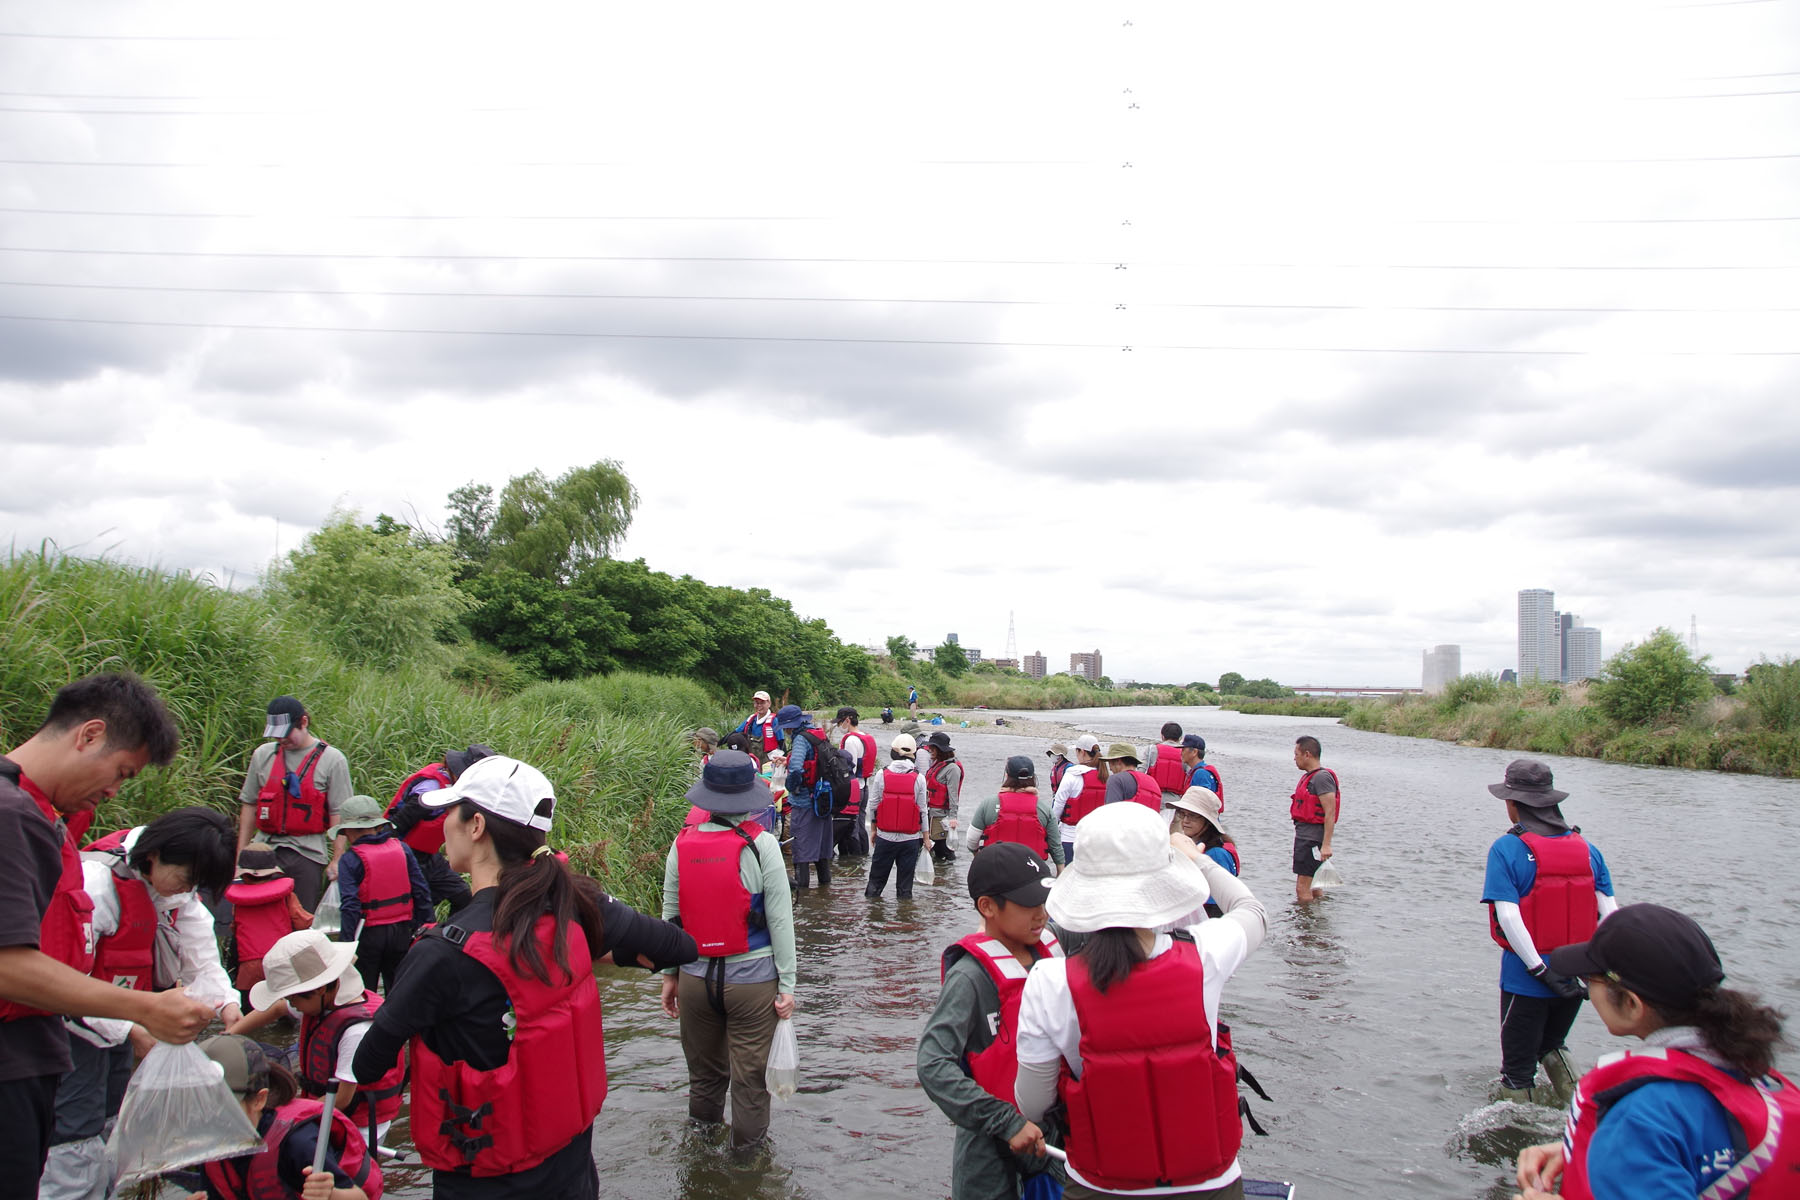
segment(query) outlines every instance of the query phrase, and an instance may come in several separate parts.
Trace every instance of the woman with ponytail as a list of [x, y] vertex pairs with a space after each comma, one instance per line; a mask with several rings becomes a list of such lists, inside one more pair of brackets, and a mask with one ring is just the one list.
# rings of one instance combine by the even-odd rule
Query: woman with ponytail
[[645, 916], [606, 895], [591, 879], [570, 872], [546, 842], [556, 799], [544, 774], [518, 760], [496, 755], [474, 762], [452, 786], [419, 797], [428, 808], [447, 809], [444, 850], [452, 868], [469, 876], [473, 899], [448, 922], [421, 935], [401, 964], [397, 980], [355, 1055], [354, 1072], [360, 1082], [378, 1079], [411, 1041], [411, 1131], [420, 1156], [433, 1170], [433, 1197], [591, 1198], [598, 1194], [590, 1131], [607, 1092], [600, 1003], [592, 965], [605, 959], [655, 970], [690, 962], [698, 955], [693, 939], [672, 925]]
[[1606, 1056], [1579, 1081], [1562, 1142], [1526, 1148], [1519, 1156], [1517, 1178], [1524, 1200], [1548, 1200], [1558, 1194], [1570, 1200], [1659, 1200], [1699, 1196], [1772, 1200], [1800, 1194], [1800, 1091], [1773, 1067], [1775, 1049], [1784, 1045], [1781, 1013], [1748, 994], [1719, 986], [1726, 977], [1717, 951], [1702, 927], [1681, 913], [1652, 904], [1625, 905], [1602, 921], [1589, 941], [1556, 948], [1548, 956], [1550, 971], [1586, 981], [1590, 1002], [1612, 1035], [1641, 1038], [1646, 1048]]

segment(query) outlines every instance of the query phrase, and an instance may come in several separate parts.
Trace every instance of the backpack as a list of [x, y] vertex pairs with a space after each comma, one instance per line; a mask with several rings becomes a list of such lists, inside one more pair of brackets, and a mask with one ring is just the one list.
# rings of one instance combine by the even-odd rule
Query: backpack
[[816, 764], [812, 805], [816, 814], [822, 816], [830, 815], [842, 809], [850, 802], [851, 782], [856, 776], [855, 763], [828, 739], [818, 738], [809, 732], [804, 734], [810, 749], [810, 756]]

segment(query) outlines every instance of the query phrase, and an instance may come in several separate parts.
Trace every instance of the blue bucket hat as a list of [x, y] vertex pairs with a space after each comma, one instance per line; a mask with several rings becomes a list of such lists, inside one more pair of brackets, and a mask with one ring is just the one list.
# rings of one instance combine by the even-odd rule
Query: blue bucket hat
[[780, 728], [789, 730], [805, 728], [811, 725], [811, 718], [798, 705], [789, 704], [782, 707], [776, 714], [776, 723]]
[[711, 813], [736, 814], [762, 811], [772, 802], [770, 786], [761, 779], [755, 761], [751, 755], [735, 750], [718, 750], [702, 768], [701, 779], [684, 795], [689, 803]]

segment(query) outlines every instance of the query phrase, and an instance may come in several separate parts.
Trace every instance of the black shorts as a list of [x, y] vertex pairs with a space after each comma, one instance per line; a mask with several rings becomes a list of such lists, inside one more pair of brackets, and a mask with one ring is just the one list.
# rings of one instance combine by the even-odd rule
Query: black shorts
[[1322, 861], [1314, 856], [1313, 851], [1322, 845], [1323, 825], [1296, 824], [1291, 868], [1295, 876], [1313, 877]]

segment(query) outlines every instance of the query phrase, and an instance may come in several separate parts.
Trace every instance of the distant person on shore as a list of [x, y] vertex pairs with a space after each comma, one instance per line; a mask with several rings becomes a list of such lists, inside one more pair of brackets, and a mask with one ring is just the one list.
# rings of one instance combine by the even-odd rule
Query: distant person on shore
[[462, 876], [450, 868], [443, 852], [445, 810], [427, 808], [419, 798], [430, 792], [452, 785], [471, 764], [494, 753], [491, 747], [479, 743], [447, 752], [441, 762], [429, 764], [403, 779], [386, 811], [386, 816], [400, 838], [410, 849], [426, 881], [432, 904], [447, 900], [452, 914], [459, 912], [470, 901], [470, 890]]
[[1064, 777], [1071, 764], [1070, 751], [1066, 744], [1059, 741], [1051, 744], [1046, 753], [1051, 760], [1049, 779], [1050, 790], [1053, 795], [1059, 788]]
[[1220, 812], [1223, 813], [1224, 803], [1222, 781], [1216, 768], [1206, 761], [1207, 744], [1204, 738], [1197, 734], [1185, 734], [1182, 739], [1182, 764], [1187, 773], [1188, 787], [1201, 786], [1213, 792], [1218, 799]]
[[1015, 1045], [1019, 1005], [1029, 970], [1041, 959], [1062, 956], [1043, 907], [1050, 893], [1050, 872], [1042, 858], [1019, 845], [1002, 843], [978, 851], [969, 866], [968, 888], [982, 925], [943, 951], [940, 996], [920, 1036], [916, 1059], [918, 1082], [927, 1095], [956, 1125], [952, 1162], [952, 1200], [1018, 1200], [1026, 1176], [1051, 1168], [1040, 1127], [1024, 1118], [1013, 1102], [1018, 1062]]
[[1091, 735], [1083, 734], [1072, 745], [1074, 759], [1055, 792], [1051, 815], [1061, 829], [1063, 841], [1063, 861], [1065, 865], [1074, 861], [1076, 849], [1076, 831], [1082, 819], [1105, 804], [1107, 772], [1098, 740]]
[[338, 860], [347, 845], [341, 837], [329, 846], [324, 832], [335, 822], [340, 807], [353, 793], [346, 756], [312, 733], [310, 712], [295, 697], [282, 695], [269, 703], [263, 737], [270, 740], [254, 749], [239, 799], [238, 854], [253, 840], [272, 845], [284, 873], [295, 880], [295, 894], [304, 908], [316, 912], [328, 878], [336, 879]]
[[892, 724], [894, 720], [894, 712], [891, 705], [885, 705], [881, 711], [880, 718], [884, 725]]
[[870, 779], [867, 800], [872, 838], [872, 856], [864, 894], [867, 899], [879, 899], [891, 871], [896, 875], [897, 899], [908, 900], [913, 897], [914, 873], [928, 826], [928, 798], [925, 778], [915, 768], [916, 743], [912, 735], [901, 733], [891, 741], [887, 766]]
[[1008, 757], [999, 791], [996, 796], [983, 799], [974, 811], [965, 840], [966, 848], [974, 853], [986, 845], [1013, 843], [1024, 846], [1036, 856], [1062, 865], [1062, 836], [1060, 827], [1051, 814], [1051, 798], [1038, 791], [1033, 760], [1027, 754]]
[[1699, 925], [1685, 915], [1651, 903], [1620, 907], [1587, 941], [1551, 952], [1550, 970], [1587, 981], [1590, 999], [1610, 1034], [1641, 1039], [1644, 1048], [1607, 1056], [1580, 1080], [1562, 1142], [1526, 1148], [1518, 1157], [1517, 1179], [1523, 1200], [1639, 1200], [1646, 1197], [1792, 1197], [1800, 1180], [1800, 1086], [1774, 1069], [1774, 1051], [1785, 1044], [1782, 1013], [1750, 994], [1718, 986], [1726, 977], [1715, 946]]
[[829, 886], [835, 833], [833, 811], [836, 801], [833, 792], [821, 793], [817, 787], [820, 747], [831, 745], [825, 731], [812, 725], [813, 718], [794, 704], [783, 706], [777, 715], [778, 725], [791, 740], [787, 763], [787, 787], [790, 799], [791, 853], [794, 869], [794, 888], [810, 889], [812, 869], [816, 865], [820, 887]]
[[949, 843], [949, 822], [958, 812], [960, 794], [964, 781], [964, 771], [947, 733], [936, 730], [927, 741], [932, 761], [925, 771], [931, 815], [932, 853], [937, 860], [946, 862], [954, 859], [954, 849]]
[[1172, 820], [1173, 812], [1172, 804], [1165, 810], [1163, 789], [1156, 780], [1140, 769], [1136, 748], [1127, 743], [1113, 743], [1105, 753], [1108, 776], [1106, 782], [1105, 803], [1135, 802], [1158, 813], [1167, 829]]
[[772, 711], [770, 696], [767, 691], [759, 690], [753, 694], [753, 713], [737, 728], [757, 743], [759, 748], [756, 752], [759, 758], [766, 758], [770, 751], [782, 746], [782, 732]]
[[916, 720], [918, 716], [918, 692], [916, 686], [909, 685], [909, 691], [907, 703], [909, 710], [909, 714], [912, 719]]
[[1172, 818], [1174, 801], [1185, 792], [1189, 785], [1189, 774], [1183, 760], [1183, 729], [1178, 723], [1168, 722], [1161, 727], [1159, 743], [1144, 748], [1141, 757], [1143, 771], [1156, 781], [1164, 794], [1160, 807], [1165, 815]]
[[1296, 877], [1296, 901], [1306, 903], [1323, 897], [1324, 889], [1313, 887], [1313, 876], [1319, 865], [1333, 855], [1332, 839], [1341, 809], [1341, 791], [1335, 771], [1320, 766], [1321, 742], [1310, 735], [1302, 735], [1295, 742], [1294, 761], [1302, 775], [1290, 800], [1290, 814], [1295, 830], [1291, 868]]
[[838, 708], [833, 731], [836, 744], [855, 766], [856, 775], [850, 784], [850, 799], [834, 816], [834, 843], [839, 855], [845, 857], [869, 855], [870, 849], [864, 815], [864, 801], [867, 782], [880, 765], [879, 752], [875, 739], [859, 729], [859, 714], [855, 708], [847, 706]]
[[[1601, 852], [1568, 824], [1559, 807], [1568, 794], [1554, 788], [1552, 770], [1537, 760], [1519, 759], [1508, 765], [1502, 783], [1488, 785], [1489, 793], [1504, 801], [1511, 828], [1489, 848], [1482, 899], [1490, 907], [1490, 935], [1502, 950], [1500, 979], [1502, 1068], [1499, 1098], [1522, 1102], [1567, 1103], [1576, 1080], [1567, 1056], [1565, 1042], [1587, 992], [1581, 983], [1551, 969], [1541, 957], [1558, 947], [1589, 940], [1599, 923], [1617, 908], [1610, 876]], [[1538, 1064], [1544, 1065], [1555, 1094], [1553, 1100], [1533, 1090]]]

